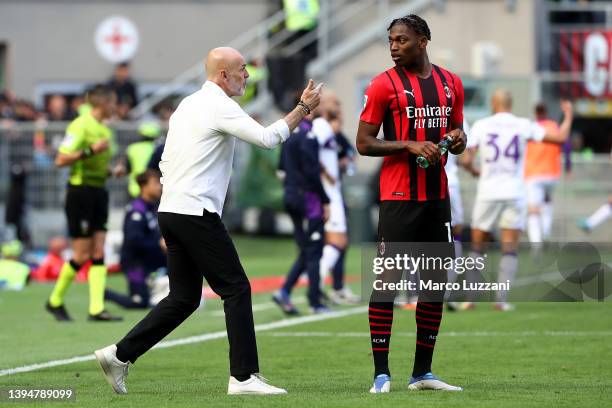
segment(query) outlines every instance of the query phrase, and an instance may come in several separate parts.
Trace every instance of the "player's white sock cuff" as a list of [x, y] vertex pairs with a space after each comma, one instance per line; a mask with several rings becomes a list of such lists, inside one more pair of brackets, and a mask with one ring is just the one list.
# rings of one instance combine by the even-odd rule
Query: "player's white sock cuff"
[[[507, 252], [502, 254], [499, 265], [498, 280], [499, 283], [506, 283], [509, 281], [511, 284], [514, 280], [518, 269], [518, 258], [516, 253], [512, 252]], [[507, 299], [508, 291], [498, 291], [496, 295], [496, 302], [505, 302]]]
[[540, 214], [529, 214], [528, 217], [527, 228], [528, 226], [528, 235], [530, 242], [535, 243], [542, 242], [542, 232], [541, 219]]
[[320, 271], [321, 283], [322, 285], [325, 278], [326, 278], [330, 270], [334, 267], [338, 260], [342, 252], [335, 246], [330, 244], [326, 244], [323, 249], [323, 253], [320, 262]]

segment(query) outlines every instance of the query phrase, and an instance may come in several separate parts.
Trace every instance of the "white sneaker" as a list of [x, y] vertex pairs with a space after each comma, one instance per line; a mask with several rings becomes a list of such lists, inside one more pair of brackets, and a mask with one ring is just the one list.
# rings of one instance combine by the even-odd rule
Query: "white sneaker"
[[329, 296], [330, 300], [336, 304], [341, 305], [357, 304], [361, 302], [361, 298], [353, 293], [349, 287], [343, 287], [342, 289], [330, 291]]
[[106, 379], [116, 393], [121, 394], [127, 394], [127, 391], [125, 381], [128, 375], [128, 370], [129, 362], [124, 363], [118, 360], [116, 356], [117, 347], [114, 344], [95, 351], [95, 356], [99, 363], [104, 373]]
[[230, 376], [228, 387], [228, 395], [238, 395], [251, 394], [264, 395], [283, 394], [287, 394], [287, 390], [270, 385], [264, 377], [260, 373], [256, 373], [251, 375], [250, 378], [242, 382], [238, 381], [234, 376]]
[[411, 378], [409, 382], [408, 389], [413, 390], [432, 390], [455, 391], [460, 391], [464, 390], [460, 387], [450, 385], [446, 383], [431, 373], [426, 374], [416, 378]]

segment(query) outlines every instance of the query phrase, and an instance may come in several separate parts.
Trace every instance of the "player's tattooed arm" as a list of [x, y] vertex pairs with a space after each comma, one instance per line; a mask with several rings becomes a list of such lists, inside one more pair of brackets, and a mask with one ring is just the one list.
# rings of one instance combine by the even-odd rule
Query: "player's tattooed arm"
[[356, 146], [359, 153], [364, 156], [372, 156], [376, 157], [393, 155], [395, 154], [409, 152], [416, 155], [423, 155], [432, 163], [439, 161], [439, 152], [437, 147], [434, 143], [430, 142], [398, 141], [392, 141], [382, 140], [377, 138], [380, 126], [360, 121], [357, 134]]

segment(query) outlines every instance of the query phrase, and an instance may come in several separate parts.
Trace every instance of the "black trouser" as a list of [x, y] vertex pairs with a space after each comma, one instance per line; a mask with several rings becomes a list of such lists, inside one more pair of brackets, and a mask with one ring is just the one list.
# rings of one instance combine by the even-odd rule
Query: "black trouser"
[[251, 288], [247, 277], [241, 265], [234, 245], [218, 215], [204, 211], [204, 216], [195, 216], [170, 213], [158, 213], [159, 225], [168, 249], [168, 271], [170, 287], [170, 294], [163, 300], [117, 344], [117, 356], [120, 360], [133, 362], [171, 332], [199, 307], [201, 297], [203, 277], [224, 302], [224, 307], [229, 344], [230, 372], [232, 376], [242, 376], [259, 372], [257, 351], [251, 301]]

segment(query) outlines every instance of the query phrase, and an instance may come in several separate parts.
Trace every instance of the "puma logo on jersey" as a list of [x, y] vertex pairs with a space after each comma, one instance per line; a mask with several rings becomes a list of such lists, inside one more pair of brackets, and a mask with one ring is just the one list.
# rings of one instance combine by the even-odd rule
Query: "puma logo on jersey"
[[404, 90], [403, 92], [410, 95], [414, 98], [415, 98], [413, 91]]

